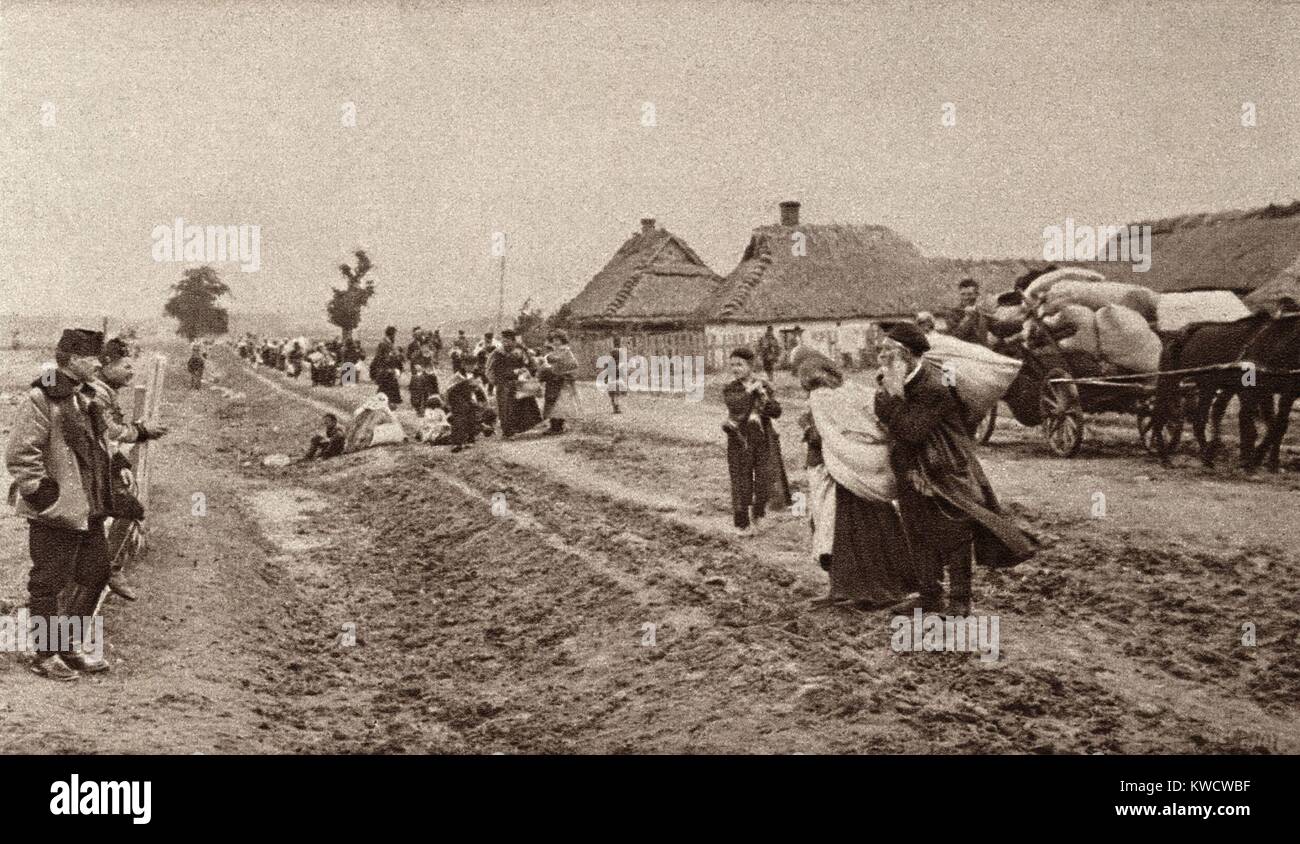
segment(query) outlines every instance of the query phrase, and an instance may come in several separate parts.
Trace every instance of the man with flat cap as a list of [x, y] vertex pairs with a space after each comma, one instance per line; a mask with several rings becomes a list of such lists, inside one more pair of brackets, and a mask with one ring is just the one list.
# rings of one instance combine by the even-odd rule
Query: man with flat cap
[[96, 412], [94, 383], [105, 341], [101, 332], [82, 329], [65, 329], [56, 349], [57, 368], [44, 371], [20, 403], [5, 453], [6, 466], [13, 479], [8, 498], [20, 515], [29, 519], [29, 548], [33, 564], [28, 583], [29, 611], [33, 620], [44, 618], [50, 635], [43, 642], [38, 636], [34, 672], [56, 680], [74, 679], [78, 672], [98, 672], [109, 668], [101, 656], [85, 652], [77, 642], [60, 641], [49, 622], [57, 615], [92, 617], [102, 590], [111, 575], [103, 524], [112, 511], [111, 462], [101, 414]]
[[889, 329], [880, 356], [879, 390], [875, 396], [874, 412], [891, 437], [890, 462], [898, 482], [899, 507], [914, 553], [920, 592], [920, 607], [925, 613], [941, 611], [942, 583], [945, 567], [949, 574], [949, 615], [967, 616], [970, 612], [972, 560], [991, 567], [1010, 566], [1029, 558], [1035, 550], [1031, 540], [1003, 513], [976, 454], [965, 409], [951, 382], [962, 375], [958, 370], [943, 371], [937, 363], [922, 357], [930, 345], [923, 331], [911, 323], [900, 323]]

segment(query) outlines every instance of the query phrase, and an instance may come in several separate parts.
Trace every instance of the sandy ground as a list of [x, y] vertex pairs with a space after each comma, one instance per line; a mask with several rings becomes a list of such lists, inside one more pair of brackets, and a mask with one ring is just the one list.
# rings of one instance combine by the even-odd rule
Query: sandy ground
[[[1245, 476], [1228, 466], [1206, 472], [1187, 451], [1165, 470], [1142, 453], [1130, 418], [1091, 419], [1084, 452], [1072, 461], [1048, 456], [1037, 431], [1004, 425], [986, 450], [986, 468], [1006, 503], [1049, 543], [1039, 557], [1008, 572], [976, 572], [975, 611], [1000, 618], [1000, 660], [990, 664], [971, 654], [893, 652], [888, 614], [811, 608], [826, 578], [808, 557], [804, 520], [781, 513], [755, 538], [730, 536], [719, 406], [714, 384], [703, 403], [636, 395], [613, 417], [603, 396], [586, 391], [587, 418], [562, 438], [491, 438], [460, 454], [414, 442], [281, 469], [263, 467], [266, 453], [300, 453], [323, 408], [351, 408], [374, 387], [315, 389], [217, 353], [211, 369], [220, 389], [188, 390], [176, 348], [163, 413], [174, 430], [155, 456], [149, 554], [134, 567], [141, 600], [106, 604], [112, 673], [62, 686], [34, 677], [14, 655], [1, 655], [0, 750], [7, 752], [793, 752], [1095, 752], [1300, 752], [1300, 462], [1291, 436], [1280, 475]], [[25, 601], [26, 524], [12, 517], [1, 521], [0, 599], [9, 610]], [[783, 446], [792, 480], [802, 487], [802, 452], [793, 418], [803, 405], [792, 382], [784, 380]], [[35, 372], [36, 354], [0, 354], [0, 388], [12, 397]], [[206, 516], [191, 514], [196, 491], [207, 496]], [[1093, 518], [1097, 492], [1106, 496], [1105, 518]], [[1246, 623], [1254, 624], [1256, 644], [1241, 644]], [[0, 400], [5, 429], [12, 405]]]

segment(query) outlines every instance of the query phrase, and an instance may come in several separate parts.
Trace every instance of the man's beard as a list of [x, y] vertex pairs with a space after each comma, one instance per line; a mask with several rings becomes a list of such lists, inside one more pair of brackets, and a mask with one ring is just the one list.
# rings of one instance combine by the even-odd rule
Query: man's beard
[[900, 356], [890, 361], [889, 366], [889, 371], [897, 376], [900, 380], [905, 379], [915, 366], [915, 363]]

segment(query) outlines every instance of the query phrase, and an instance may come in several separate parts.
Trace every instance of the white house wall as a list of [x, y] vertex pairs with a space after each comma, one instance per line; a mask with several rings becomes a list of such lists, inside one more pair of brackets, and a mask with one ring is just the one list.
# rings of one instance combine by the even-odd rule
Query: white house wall
[[[856, 364], [861, 350], [873, 351], [879, 335], [878, 319], [836, 320], [806, 320], [772, 323], [775, 332], [780, 338], [782, 330], [802, 327], [802, 344], [810, 346], [839, 363], [841, 354], [851, 354]], [[710, 356], [709, 365], [714, 368], [724, 367], [731, 349], [744, 344], [754, 349], [766, 328], [766, 324], [724, 324], [711, 324], [705, 327]]]

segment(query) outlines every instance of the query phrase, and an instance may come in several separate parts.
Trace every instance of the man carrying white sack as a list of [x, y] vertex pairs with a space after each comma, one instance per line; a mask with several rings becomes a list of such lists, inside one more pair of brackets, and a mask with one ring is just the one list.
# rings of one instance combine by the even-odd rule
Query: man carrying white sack
[[890, 328], [881, 355], [880, 389], [874, 399], [875, 414], [891, 437], [890, 461], [897, 480], [899, 507], [915, 559], [922, 612], [937, 612], [941, 609], [943, 573], [949, 569], [949, 614], [965, 616], [970, 612], [972, 555], [977, 563], [991, 567], [1006, 567], [1027, 559], [1035, 553], [1034, 544], [1002, 510], [978, 459], [964, 406], [938, 364], [922, 357], [931, 347], [925, 335], [912, 323], [902, 323]]

